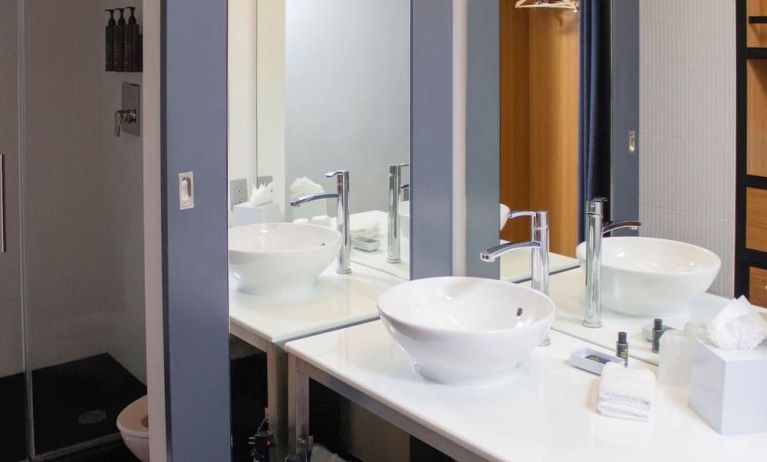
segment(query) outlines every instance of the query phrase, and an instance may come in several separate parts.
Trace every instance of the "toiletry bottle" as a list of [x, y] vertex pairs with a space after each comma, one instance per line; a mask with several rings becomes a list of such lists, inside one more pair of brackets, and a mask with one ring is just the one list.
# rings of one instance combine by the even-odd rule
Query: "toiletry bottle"
[[660, 349], [660, 339], [664, 331], [662, 319], [656, 319], [654, 321], [653, 333], [652, 348], [652, 353], [659, 353]]
[[106, 54], [105, 69], [107, 71], [114, 71], [114, 43], [116, 22], [114, 18], [114, 9], [106, 9], [105, 11], [109, 13], [110, 17], [105, 28], [105, 50]]
[[120, 15], [115, 27], [114, 44], [114, 70], [118, 72], [124, 71], [125, 39], [125, 32], [126, 24], [124, 16], [124, 8], [116, 8]]
[[628, 355], [629, 347], [627, 341], [627, 336], [626, 332], [618, 332], [618, 340], [616, 343], [616, 356], [624, 360], [624, 367], [628, 367]]
[[124, 70], [127, 72], [136, 72], [136, 59], [138, 44], [139, 28], [135, 16], [135, 7], [127, 7], [130, 13], [125, 29], [124, 65]]

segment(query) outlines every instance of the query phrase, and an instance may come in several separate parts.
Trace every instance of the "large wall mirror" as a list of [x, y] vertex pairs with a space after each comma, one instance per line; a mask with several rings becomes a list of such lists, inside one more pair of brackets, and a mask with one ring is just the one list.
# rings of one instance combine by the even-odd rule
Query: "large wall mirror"
[[410, 56], [410, 1], [372, 1], [232, 0], [229, 13], [230, 138], [229, 159], [231, 225], [236, 226], [281, 222], [336, 227], [337, 199], [317, 200], [291, 207], [291, 202], [313, 194], [337, 192], [338, 177], [326, 178], [328, 171], [348, 171], [348, 207], [352, 262], [409, 279]]
[[[500, 242], [521, 242], [534, 238], [528, 216], [505, 220], [507, 210], [548, 211], [550, 291], [558, 306], [556, 328], [613, 347], [617, 330], [632, 330], [640, 343], [641, 327], [657, 316], [683, 327], [687, 320], [710, 318], [726, 300], [743, 292], [736, 270], [736, 208], [737, 58], [741, 45], [736, 44], [738, 20], [747, 31], [746, 9], [761, 7], [759, 2], [632, 0], [584, 1], [574, 10], [572, 2], [522, 2], [529, 5], [545, 3], [546, 8], [516, 8], [516, 2], [499, 1], [500, 95], [499, 205], [501, 216]], [[642, 222], [602, 238], [602, 314], [607, 328], [589, 329], [582, 326], [586, 297], [584, 249], [576, 250], [588, 235], [588, 200], [603, 196], [601, 225], [629, 220]], [[514, 252], [500, 256], [500, 278], [514, 282], [531, 278], [530, 251]], [[701, 279], [695, 296], [683, 300], [672, 297], [670, 292], [683, 292], [683, 281], [661, 297], [663, 277], [680, 277], [696, 273]], [[605, 278], [617, 277], [606, 266], [632, 265], [634, 288], [625, 285], [611, 296]], [[743, 69], [752, 72], [759, 66], [746, 61]], [[736, 20], [736, 8], [744, 8], [742, 18]], [[478, 258], [472, 248], [466, 258]], [[615, 328], [617, 318], [624, 328]], [[760, 89], [754, 82], [747, 88]]]

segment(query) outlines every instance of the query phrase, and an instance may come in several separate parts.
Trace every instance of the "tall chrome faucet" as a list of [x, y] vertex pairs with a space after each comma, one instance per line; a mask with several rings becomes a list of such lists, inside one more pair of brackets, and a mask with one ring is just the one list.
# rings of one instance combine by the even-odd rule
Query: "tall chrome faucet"
[[409, 167], [409, 163], [403, 163], [399, 164], [390, 164], [388, 176], [388, 218], [387, 241], [387, 263], [401, 263], [401, 236], [399, 208], [400, 206], [400, 196], [403, 189], [409, 188], [409, 185], [402, 185], [402, 168]]
[[349, 219], [349, 170], [340, 170], [330, 172], [325, 175], [328, 178], [336, 177], [337, 181], [337, 193], [320, 193], [306, 196], [290, 201], [290, 205], [298, 208], [301, 204], [321, 199], [337, 199], [337, 213], [336, 217], [337, 227], [342, 236], [342, 245], [339, 251], [337, 262], [337, 273], [342, 274], [347, 274], [351, 272], [350, 260], [351, 248], [351, 233]]
[[604, 223], [604, 205], [608, 199], [599, 197], [586, 202], [585, 212], [586, 216], [586, 292], [587, 304], [585, 316], [583, 323], [585, 327], [596, 328], [602, 327], [601, 316], [601, 253], [602, 237], [607, 234], [620, 229], [638, 229], [642, 223], [638, 221], [623, 221], [612, 223]]
[[548, 295], [549, 289], [549, 242], [548, 211], [512, 211], [509, 215], [509, 220], [521, 217], [531, 217], [531, 240], [526, 242], [502, 244], [483, 251], [480, 255], [481, 260], [487, 262], [493, 262], [502, 255], [513, 250], [524, 248], [531, 248], [531, 266], [532, 280], [531, 285], [533, 289]]

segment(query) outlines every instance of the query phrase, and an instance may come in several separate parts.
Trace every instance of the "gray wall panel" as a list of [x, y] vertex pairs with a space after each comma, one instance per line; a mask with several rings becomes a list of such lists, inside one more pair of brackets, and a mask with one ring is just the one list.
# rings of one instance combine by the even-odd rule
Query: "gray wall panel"
[[[230, 460], [230, 447], [228, 334], [229, 330], [227, 264], [227, 3], [223, 0], [163, 0], [163, 140], [164, 208], [163, 213], [166, 369], [166, 412], [169, 455], [172, 460], [182, 462]], [[195, 208], [179, 211], [178, 173], [193, 170], [195, 183]]]

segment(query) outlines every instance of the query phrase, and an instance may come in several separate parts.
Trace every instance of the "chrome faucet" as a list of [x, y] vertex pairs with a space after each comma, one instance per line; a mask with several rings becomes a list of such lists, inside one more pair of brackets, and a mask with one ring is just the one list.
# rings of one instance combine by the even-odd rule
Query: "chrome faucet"
[[596, 328], [602, 327], [601, 316], [601, 253], [602, 237], [607, 234], [620, 229], [638, 229], [642, 223], [638, 221], [623, 221], [612, 223], [604, 223], [604, 205], [608, 199], [599, 197], [586, 202], [586, 292], [587, 304], [585, 316], [583, 323], [585, 327]]
[[388, 218], [387, 241], [387, 263], [391, 263], [395, 264], [401, 262], [401, 236], [399, 208], [400, 204], [400, 196], [402, 191], [409, 190], [410, 185], [402, 185], [402, 168], [409, 167], [409, 163], [403, 163], [399, 164], [390, 164], [388, 176]]
[[506, 253], [521, 248], [531, 248], [531, 266], [532, 280], [531, 285], [533, 289], [548, 295], [549, 289], [549, 242], [548, 211], [514, 211], [509, 214], [509, 220], [521, 217], [531, 217], [531, 240], [527, 242], [502, 244], [483, 251], [480, 255], [481, 260], [487, 262], [494, 262], [497, 258]]
[[304, 203], [322, 199], [337, 199], [337, 213], [336, 217], [337, 229], [342, 234], [342, 245], [338, 253], [336, 273], [345, 274], [351, 273], [350, 259], [351, 249], [351, 234], [349, 218], [349, 170], [340, 170], [327, 173], [325, 177], [330, 178], [337, 177], [337, 193], [320, 193], [306, 196], [290, 201], [290, 206], [297, 207]]
[[[548, 211], [512, 211], [509, 215], [509, 219], [521, 217], [531, 217], [531, 241], [516, 243], [507, 243], [496, 246], [481, 252], [480, 257], [483, 262], [493, 262], [502, 255], [511, 251], [523, 248], [531, 248], [531, 288], [544, 294], [549, 295], [549, 242]], [[546, 346], [552, 344], [548, 333], [539, 345]]]

